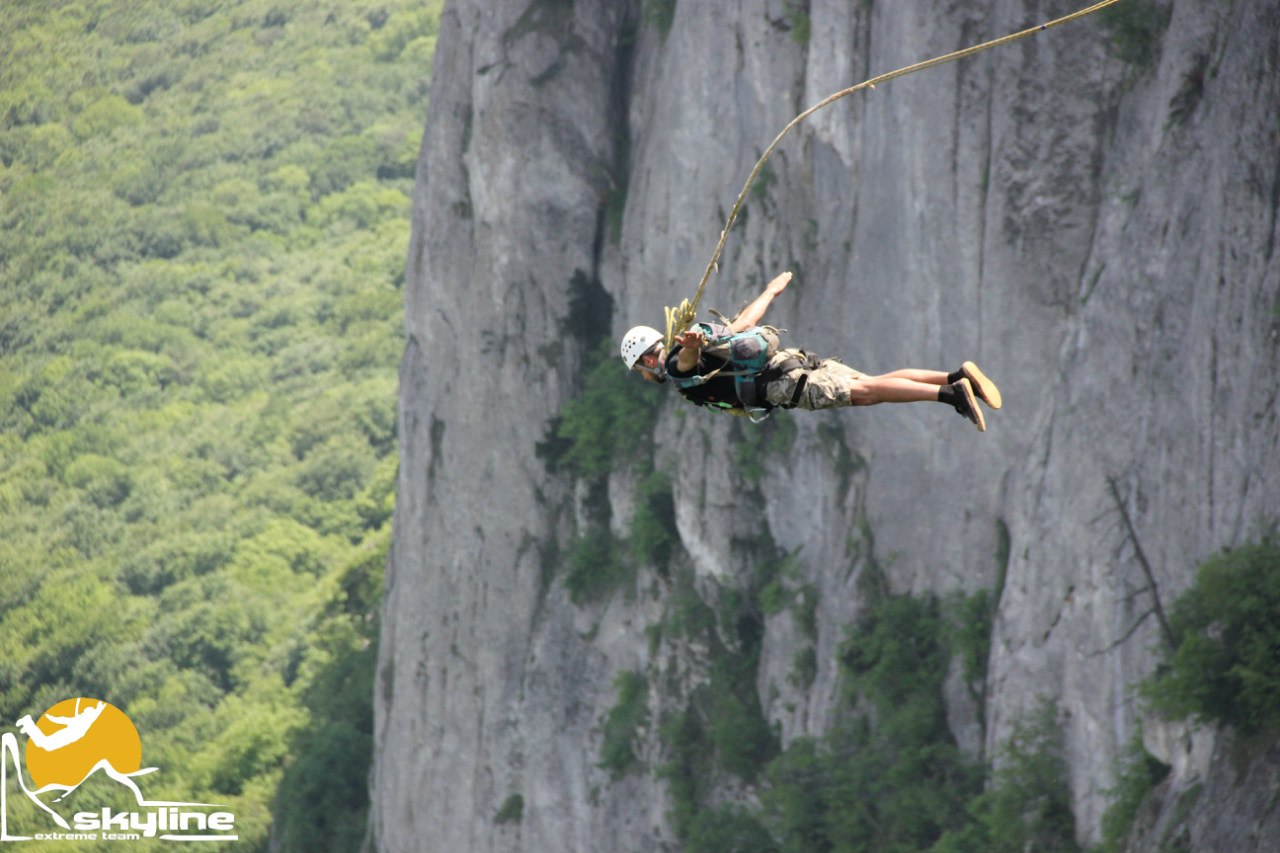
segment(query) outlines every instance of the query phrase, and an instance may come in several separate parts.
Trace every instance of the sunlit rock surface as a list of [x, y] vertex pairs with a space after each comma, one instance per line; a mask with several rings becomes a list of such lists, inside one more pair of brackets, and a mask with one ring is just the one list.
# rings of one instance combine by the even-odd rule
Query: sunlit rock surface
[[[897, 593], [1001, 589], [983, 708], [951, 679], [952, 727], [966, 749], [990, 751], [1045, 698], [1062, 708], [1076, 818], [1083, 841], [1094, 840], [1118, 758], [1142, 722], [1132, 685], [1153, 668], [1162, 636], [1153, 596], [1168, 606], [1205, 556], [1256, 537], [1280, 507], [1280, 265], [1275, 252], [1280, 191], [1280, 11], [1274, 2], [1176, 3], [1145, 65], [1119, 60], [1098, 17], [855, 95], [818, 113], [782, 144], [735, 230], [704, 305], [733, 313], [780, 269], [797, 278], [768, 316], [793, 342], [875, 373], [906, 366], [952, 369], [971, 357], [1001, 384], [1006, 403], [980, 435], [944, 406], [910, 405], [791, 416], [797, 428], [788, 453], [765, 455], [759, 481], [746, 482], [735, 447], [747, 426], [670, 400], [660, 415], [654, 463], [672, 470], [680, 544], [706, 596], [744, 576], [763, 533], [796, 558], [816, 593], [816, 674], [804, 690], [787, 677], [805, 638], [789, 612], [768, 618], [758, 681], [760, 701], [785, 738], [825, 732], [838, 697], [835, 650], [859, 607], [859, 582], [874, 561]], [[1071, 12], [1074, 3], [808, 2], [807, 33], [786, 0], [679, 0], [668, 31], [640, 0], [459, 0], [448, 4], [435, 57], [406, 280], [406, 352], [402, 370], [400, 481], [379, 663], [370, 845], [375, 851], [574, 851], [675, 849], [667, 790], [651, 771], [613, 779], [599, 765], [601, 732], [621, 670], [651, 673], [650, 720], [700, 676], [700, 649], [649, 641], [668, 587], [643, 570], [635, 594], [578, 607], [555, 575], [558, 550], [597, 502], [537, 451], [558, 411], [578, 390], [596, 341], [642, 321], [660, 326], [663, 308], [691, 294], [757, 155], [797, 111], [854, 81]], [[1220, 792], [1192, 803], [1195, 849], [1264, 850], [1233, 845], [1271, 809], [1261, 770], [1234, 797]], [[1171, 797], [1230, 773], [1210, 742], [1166, 784]], [[638, 474], [620, 469], [608, 483], [614, 526], [624, 531]], [[513, 793], [524, 799], [521, 820], [493, 820]], [[652, 729], [642, 761], [661, 763]]]

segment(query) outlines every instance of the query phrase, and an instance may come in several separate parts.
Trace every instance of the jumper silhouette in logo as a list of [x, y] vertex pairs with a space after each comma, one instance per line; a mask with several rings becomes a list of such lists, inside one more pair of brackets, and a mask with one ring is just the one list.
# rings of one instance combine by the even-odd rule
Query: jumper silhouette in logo
[[[16, 721], [17, 730], [27, 738], [24, 763], [31, 782], [29, 786], [22, 770], [17, 735], [7, 731], [0, 738], [0, 842], [32, 840], [138, 840], [144, 838], [189, 841], [235, 841], [234, 816], [217, 804], [146, 800], [136, 779], [159, 769], [142, 766], [142, 744], [134, 724], [122, 711], [105, 701], [81, 697], [57, 703], [34, 720], [29, 714]], [[136, 810], [116, 811], [107, 806], [92, 810], [78, 810], [67, 819], [55, 805], [82, 791], [82, 786], [99, 775], [126, 787], [136, 803]], [[51, 825], [23, 829], [23, 834], [10, 834], [7, 777], [11, 763], [22, 793], [40, 809]]]

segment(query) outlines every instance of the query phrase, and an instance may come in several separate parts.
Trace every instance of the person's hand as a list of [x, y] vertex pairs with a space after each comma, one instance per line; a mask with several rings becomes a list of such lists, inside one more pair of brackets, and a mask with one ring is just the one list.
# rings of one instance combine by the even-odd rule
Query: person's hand
[[700, 349], [705, 343], [705, 336], [699, 329], [690, 329], [674, 337], [675, 342], [685, 349]]
[[771, 296], [776, 296], [786, 289], [792, 278], [793, 274], [789, 271], [785, 271], [774, 278], [766, 287], [766, 292]]

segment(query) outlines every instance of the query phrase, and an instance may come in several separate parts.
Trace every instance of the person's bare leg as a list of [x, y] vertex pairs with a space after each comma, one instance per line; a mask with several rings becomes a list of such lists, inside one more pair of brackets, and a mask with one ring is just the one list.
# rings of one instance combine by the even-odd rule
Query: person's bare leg
[[950, 385], [962, 377], [969, 379], [975, 393], [994, 410], [1002, 407], [1002, 399], [998, 387], [971, 361], [966, 361], [959, 370], [950, 374], [940, 371], [907, 368], [884, 374], [876, 378], [902, 378], [937, 386]]
[[936, 386], [948, 384], [948, 374], [942, 371], [908, 368], [893, 371], [873, 378], [880, 379], [904, 379]]
[[[941, 374], [943, 382], [937, 383], [915, 380], [897, 374], [913, 371], [896, 371], [882, 376], [862, 376], [850, 387], [850, 400], [853, 405], [871, 405], [888, 402], [906, 402], [937, 401], [939, 397], [939, 385], [945, 384], [946, 374]], [[930, 371], [917, 371], [921, 373], [934, 374]]]
[[848, 398], [852, 406], [864, 406], [886, 403], [901, 403], [935, 401], [951, 405], [975, 425], [979, 431], [986, 431], [985, 419], [980, 410], [969, 380], [963, 377], [952, 383], [947, 382], [948, 375], [944, 372], [915, 369], [903, 369], [875, 377], [857, 373], [849, 385]]

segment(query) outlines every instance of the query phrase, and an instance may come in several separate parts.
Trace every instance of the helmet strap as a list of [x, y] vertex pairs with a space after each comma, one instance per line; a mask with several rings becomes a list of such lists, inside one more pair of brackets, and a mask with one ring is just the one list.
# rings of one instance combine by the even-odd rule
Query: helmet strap
[[652, 375], [658, 382], [665, 382], [667, 378], [667, 372], [661, 364], [658, 368], [651, 368], [638, 361], [635, 366], [640, 370]]
[[[667, 378], [667, 373], [665, 369], [664, 358], [665, 353], [660, 339], [654, 343], [640, 355], [634, 366], [654, 377], [658, 382], [665, 382]], [[644, 364], [644, 358], [650, 355], [656, 355], [658, 364], [658, 368], [650, 368]]]

